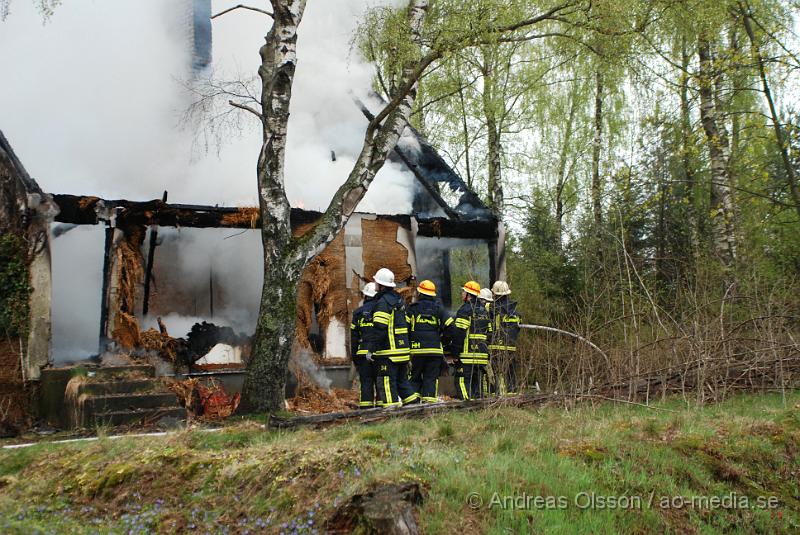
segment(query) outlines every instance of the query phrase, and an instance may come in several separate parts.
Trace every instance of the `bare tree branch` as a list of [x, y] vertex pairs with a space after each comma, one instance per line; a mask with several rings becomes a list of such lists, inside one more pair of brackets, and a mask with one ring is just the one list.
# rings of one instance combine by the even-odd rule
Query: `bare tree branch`
[[254, 109], [244, 104], [239, 103], [229, 99], [228, 103], [232, 106], [249, 112], [259, 118], [259, 120], [263, 120], [263, 115]]
[[214, 19], [237, 9], [244, 9], [253, 11], [261, 13], [271, 17], [274, 15], [270, 12], [259, 8], [243, 5], [244, 4], [239, 4], [235, 6], [222, 11], [216, 14], [211, 16], [211, 19]]

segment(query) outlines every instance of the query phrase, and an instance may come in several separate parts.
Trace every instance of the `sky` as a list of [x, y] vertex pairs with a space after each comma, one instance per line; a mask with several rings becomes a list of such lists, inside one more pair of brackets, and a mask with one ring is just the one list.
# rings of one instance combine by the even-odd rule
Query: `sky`
[[[166, 188], [170, 202], [233, 205], [256, 205], [256, 161], [260, 144], [259, 122], [245, 113], [237, 120], [242, 130], [225, 132], [222, 143], [208, 146], [197, 142], [208, 130], [197, 130], [197, 124], [182, 120], [192, 100], [183, 87], [191, 80], [186, 24], [185, 0], [65, 0], [46, 22], [28, 0], [12, 0], [10, 15], [0, 25], [0, 72], [6, 73], [0, 88], [0, 126], [29, 172], [46, 191], [140, 200], [159, 198]], [[360, 148], [366, 123], [349, 94], [366, 95], [373, 71], [352, 48], [353, 31], [366, 6], [377, 3], [364, 0], [310, 1], [299, 31], [297, 71], [291, 106], [286, 166], [286, 189], [292, 205], [323, 210], [334, 192], [346, 178]], [[258, 50], [271, 23], [268, 16], [240, 9], [213, 20], [213, 77], [225, 80], [251, 79], [256, 74], [259, 62]], [[387, 163], [358, 209], [365, 212], [404, 213], [410, 212], [413, 175], [399, 166]], [[239, 2], [213, 0], [214, 14]]]

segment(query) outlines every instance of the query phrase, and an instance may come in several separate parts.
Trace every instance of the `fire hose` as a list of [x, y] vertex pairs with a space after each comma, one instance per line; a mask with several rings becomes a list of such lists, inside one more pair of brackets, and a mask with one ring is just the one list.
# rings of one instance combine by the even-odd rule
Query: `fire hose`
[[521, 329], [522, 328], [541, 330], [549, 331], [563, 334], [577, 339], [585, 343], [600, 353], [605, 358], [607, 363], [610, 365], [610, 360], [606, 353], [596, 345], [590, 341], [574, 333], [551, 327], [531, 324], [520, 324]]

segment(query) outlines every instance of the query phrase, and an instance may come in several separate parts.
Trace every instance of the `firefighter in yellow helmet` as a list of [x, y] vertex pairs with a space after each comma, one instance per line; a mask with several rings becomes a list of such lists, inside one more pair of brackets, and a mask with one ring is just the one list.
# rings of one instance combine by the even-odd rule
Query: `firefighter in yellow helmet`
[[457, 312], [450, 334], [451, 344], [451, 353], [457, 355], [454, 374], [456, 397], [463, 400], [470, 399], [476, 399], [482, 397], [482, 380], [483, 368], [488, 362], [488, 339], [489, 321], [488, 312], [479, 302], [480, 285], [474, 281], [468, 281], [462, 288], [462, 297], [463, 303]]
[[436, 286], [431, 280], [424, 280], [417, 287], [418, 299], [407, 308], [407, 318], [411, 347], [411, 384], [420, 395], [422, 402], [433, 403], [438, 402], [438, 378], [444, 356], [442, 337], [446, 328], [453, 324], [453, 319], [449, 317], [440, 301], [436, 297]]

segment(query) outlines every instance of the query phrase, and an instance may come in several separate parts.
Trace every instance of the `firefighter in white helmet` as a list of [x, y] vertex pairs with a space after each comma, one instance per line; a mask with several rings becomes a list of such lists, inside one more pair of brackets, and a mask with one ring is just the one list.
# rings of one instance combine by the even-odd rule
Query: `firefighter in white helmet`
[[517, 349], [516, 344], [520, 329], [521, 318], [517, 310], [517, 303], [510, 300], [511, 291], [506, 281], [496, 281], [491, 289], [494, 297], [492, 321], [493, 325], [491, 341], [489, 347], [495, 372], [498, 378], [497, 387], [499, 395], [513, 395], [517, 393], [517, 383], [516, 370], [517, 364], [516, 353]]
[[366, 356], [370, 360], [374, 360], [377, 372], [377, 390], [379, 394], [379, 404], [386, 408], [398, 407], [402, 404], [418, 402], [420, 397], [410, 384], [408, 377], [408, 363], [410, 359], [410, 346], [405, 304], [402, 298], [394, 289], [396, 285], [393, 272], [386, 268], [381, 268], [376, 273], [373, 279], [378, 289], [372, 314], [372, 327], [367, 332], [365, 339]]
[[360, 390], [359, 409], [373, 408], [376, 404], [376, 375], [374, 363], [366, 358], [367, 350], [364, 344], [364, 336], [372, 326], [372, 313], [375, 303], [374, 298], [377, 293], [377, 285], [373, 282], [369, 282], [364, 286], [362, 293], [364, 297], [363, 304], [354, 311], [350, 328], [351, 332], [350, 344], [352, 361], [358, 371], [360, 383]]

